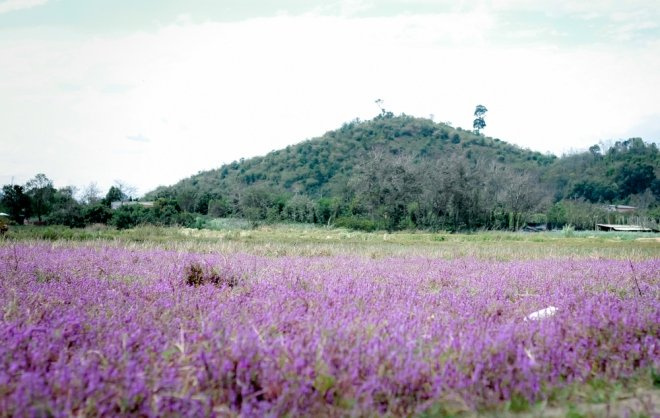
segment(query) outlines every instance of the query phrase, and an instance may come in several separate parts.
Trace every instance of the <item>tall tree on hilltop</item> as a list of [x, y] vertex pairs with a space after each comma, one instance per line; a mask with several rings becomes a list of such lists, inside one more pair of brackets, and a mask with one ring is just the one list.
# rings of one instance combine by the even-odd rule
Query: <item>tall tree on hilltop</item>
[[484, 119], [485, 114], [489, 110], [485, 106], [481, 105], [477, 105], [475, 109], [474, 114], [475, 118], [473, 122], [473, 127], [476, 131], [477, 134], [479, 134], [481, 129], [486, 128], [486, 123]]

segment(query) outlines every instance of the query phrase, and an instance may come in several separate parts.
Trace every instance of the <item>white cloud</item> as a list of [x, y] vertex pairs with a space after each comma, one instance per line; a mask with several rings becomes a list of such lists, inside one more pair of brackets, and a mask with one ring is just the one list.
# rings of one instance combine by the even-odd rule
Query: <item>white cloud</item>
[[660, 83], [660, 60], [657, 47], [643, 50], [585, 49], [560, 50], [551, 47], [511, 48], [495, 45], [488, 40], [498, 24], [489, 14], [475, 13], [387, 18], [276, 17], [235, 23], [168, 26], [157, 32], [85, 40], [0, 42], [0, 55], [8, 58], [0, 69], [0, 125], [9, 143], [0, 158], [0, 183], [6, 183], [13, 174], [19, 182], [43, 171], [59, 183], [83, 185], [95, 180], [105, 189], [118, 177], [138, 187], [141, 193], [232, 160], [262, 154], [320, 134], [356, 117], [371, 118], [379, 112], [373, 101], [382, 97], [388, 110], [422, 116], [434, 114], [437, 119], [470, 129], [475, 104], [482, 103], [488, 107], [486, 134], [542, 151], [586, 147], [604, 138], [620, 136], [655, 112]]
[[48, 2], [48, 0], [6, 0], [0, 3], [0, 14], [18, 10], [32, 8], [44, 4]]
[[492, 0], [489, 2], [483, 3], [479, 3], [482, 7], [486, 4], [496, 10], [522, 11], [521, 10], [544, 12], [551, 14], [578, 14], [586, 16], [620, 13], [643, 10], [654, 11], [658, 11], [660, 8], [655, 0], [629, 0], [624, 2], [617, 0], [592, 0], [588, 2], [569, 0], [557, 0], [550, 2], [543, 0]]

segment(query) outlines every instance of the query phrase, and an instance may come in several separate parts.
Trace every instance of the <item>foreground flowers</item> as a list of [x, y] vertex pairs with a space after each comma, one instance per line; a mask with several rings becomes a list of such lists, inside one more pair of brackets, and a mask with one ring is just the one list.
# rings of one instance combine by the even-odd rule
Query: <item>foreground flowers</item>
[[[615, 379], [629, 376], [637, 370], [660, 365], [660, 259], [636, 262], [605, 260], [562, 260], [499, 262], [468, 260], [395, 259], [377, 260], [344, 257], [271, 259], [245, 255], [186, 254], [156, 250], [133, 251], [114, 247], [60, 247], [16, 244], [0, 246], [0, 415], [85, 414], [203, 415], [237, 413], [248, 416], [269, 414], [414, 413], [440, 402], [457, 410], [488, 407], [513, 398], [535, 401], [546, 397], [553, 389], [594, 378]], [[526, 322], [527, 314], [550, 306], [555, 307], [554, 315]]]

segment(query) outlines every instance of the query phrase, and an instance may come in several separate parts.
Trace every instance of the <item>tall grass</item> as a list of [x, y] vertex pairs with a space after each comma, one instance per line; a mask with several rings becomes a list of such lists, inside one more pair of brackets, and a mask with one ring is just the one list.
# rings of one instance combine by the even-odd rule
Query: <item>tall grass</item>
[[401, 232], [395, 233], [354, 231], [338, 228], [328, 228], [312, 225], [270, 225], [251, 230], [239, 221], [223, 222], [215, 223], [216, 229], [196, 229], [143, 226], [127, 230], [118, 230], [102, 226], [74, 229], [63, 227], [14, 227], [6, 235], [3, 241], [37, 241], [86, 242], [92, 245], [96, 242], [142, 248], [158, 248], [211, 253], [246, 253], [268, 256], [296, 255], [307, 256], [355, 255], [372, 258], [419, 256], [447, 259], [452, 259], [465, 257], [498, 260], [560, 258], [579, 258], [642, 259], [657, 258], [660, 253], [660, 237], [654, 234], [583, 231], [574, 231], [569, 235], [559, 231], [529, 233], [486, 231], [468, 234], [460, 234], [417, 232]]

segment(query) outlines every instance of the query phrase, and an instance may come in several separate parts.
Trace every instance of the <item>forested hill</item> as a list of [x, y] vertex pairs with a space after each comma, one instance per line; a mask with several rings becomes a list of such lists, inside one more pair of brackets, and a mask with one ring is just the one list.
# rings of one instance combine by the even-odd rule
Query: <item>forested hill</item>
[[657, 146], [635, 139], [619, 142], [606, 152], [594, 146], [587, 152], [560, 158], [520, 148], [502, 141], [426, 119], [387, 113], [368, 121], [354, 121], [324, 135], [262, 156], [227, 164], [217, 169], [200, 173], [169, 187], [161, 187], [147, 194], [144, 199], [176, 199], [182, 210], [220, 216], [237, 215], [255, 219], [284, 219], [319, 222], [348, 217], [390, 229], [405, 227], [455, 228], [496, 227], [513, 222], [516, 226], [532, 213], [547, 212], [553, 204], [564, 199], [576, 199], [593, 202], [636, 203], [641, 200], [648, 208], [657, 205], [659, 190], [658, 180], [660, 161]]
[[227, 164], [218, 169], [201, 172], [170, 187], [162, 187], [146, 195], [146, 200], [164, 196], [171, 197], [187, 194], [202, 196], [207, 193], [229, 196], [249, 186], [262, 185], [274, 190], [306, 195], [314, 198], [334, 195], [343, 192], [355, 169], [360, 166], [375, 153], [383, 152], [393, 156], [412, 157], [415, 161], [451, 159], [459, 156], [471, 160], [492, 160], [522, 168], [551, 164], [557, 158], [523, 149], [499, 140], [476, 135], [471, 132], [426, 119], [407, 116], [389, 117], [380, 116], [370, 121], [353, 121], [318, 138], [311, 139], [262, 156]]

